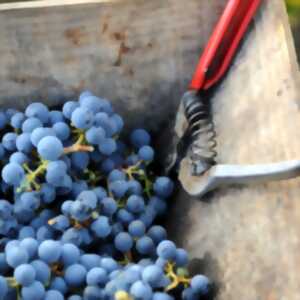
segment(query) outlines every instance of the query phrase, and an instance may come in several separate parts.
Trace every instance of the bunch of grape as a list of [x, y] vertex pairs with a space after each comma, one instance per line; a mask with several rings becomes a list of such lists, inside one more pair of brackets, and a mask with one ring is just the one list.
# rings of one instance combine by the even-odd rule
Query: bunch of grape
[[155, 156], [149, 133], [143, 129], [136, 129], [130, 134], [128, 143], [121, 142], [120, 137], [124, 124], [123, 120], [113, 109], [110, 102], [86, 91], [81, 94], [78, 101], [67, 101], [60, 110], [51, 110], [42, 103], [32, 103], [22, 112], [11, 109], [0, 113], [1, 142], [0, 147], [1, 168], [0, 233], [0, 299], [49, 300], [56, 299], [83, 300], [143, 300], [202, 299], [209, 291], [211, 284], [205, 275], [190, 276], [188, 270], [188, 254], [168, 239], [166, 230], [156, 222], [166, 213], [169, 197], [173, 194], [174, 184], [170, 178], [156, 175], [151, 166]]

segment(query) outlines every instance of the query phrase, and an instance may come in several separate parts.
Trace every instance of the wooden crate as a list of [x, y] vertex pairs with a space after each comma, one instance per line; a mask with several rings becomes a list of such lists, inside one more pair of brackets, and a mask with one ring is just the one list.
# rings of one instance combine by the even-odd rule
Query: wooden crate
[[[160, 132], [174, 117], [181, 96], [187, 87], [200, 53], [227, 0], [198, 1], [165, 0], [128, 0], [60, 1], [32, 2], [0, 5], [0, 97], [2, 106], [24, 107], [26, 103], [37, 100], [56, 105], [77, 96], [81, 89], [90, 89], [97, 94], [111, 99], [119, 112], [126, 117], [129, 127], [142, 125], [155, 132]], [[176, 241], [190, 250], [194, 269], [199, 265], [219, 284], [218, 300], [298, 300], [300, 293], [300, 276], [297, 268], [300, 261], [300, 181], [296, 179], [291, 181], [217, 191], [202, 203], [190, 198], [183, 191], [179, 192], [170, 211], [170, 232]], [[268, 162], [300, 158], [299, 74], [285, 7], [282, 0], [265, 0], [263, 5], [228, 75], [213, 98], [213, 107], [218, 137], [218, 161], [224, 163], [249, 163]]]

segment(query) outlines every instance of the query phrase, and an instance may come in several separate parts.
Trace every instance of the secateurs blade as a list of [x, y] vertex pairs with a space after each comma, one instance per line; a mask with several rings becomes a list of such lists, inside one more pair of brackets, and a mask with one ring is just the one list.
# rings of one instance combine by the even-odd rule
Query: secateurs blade
[[216, 163], [217, 151], [216, 135], [210, 109], [210, 97], [208, 91], [220, 81], [228, 69], [240, 43], [262, 1], [258, 0], [229, 0], [201, 57], [188, 90], [182, 98], [175, 125], [175, 149], [168, 169], [179, 168], [179, 178], [185, 190], [193, 196], [202, 196], [209, 191], [223, 185], [271, 181], [293, 178], [300, 175], [300, 161], [290, 161], [271, 164], [247, 165], [229, 165]]

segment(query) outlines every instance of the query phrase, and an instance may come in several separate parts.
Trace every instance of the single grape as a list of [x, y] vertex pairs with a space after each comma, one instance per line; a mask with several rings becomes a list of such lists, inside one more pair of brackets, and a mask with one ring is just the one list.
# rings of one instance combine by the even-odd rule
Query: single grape
[[115, 140], [111, 138], [105, 138], [107, 139], [103, 139], [99, 144], [99, 151], [103, 154], [108, 156], [115, 152], [117, 148], [117, 146]]
[[123, 180], [119, 180], [112, 182], [109, 184], [109, 188], [114, 196], [117, 198], [122, 198], [126, 193], [128, 189], [128, 185], [127, 181]]
[[71, 119], [72, 123], [76, 128], [81, 129], [88, 129], [93, 126], [94, 120], [94, 115], [92, 111], [86, 108], [82, 107], [78, 107], [72, 112]]
[[183, 267], [187, 265], [188, 263], [188, 255], [187, 251], [181, 248], [179, 248], [176, 250], [176, 254], [175, 261], [177, 266], [179, 267]]
[[71, 131], [69, 126], [64, 122], [58, 122], [53, 125], [53, 129], [56, 135], [61, 141], [65, 141], [66, 140], [70, 137]]
[[136, 213], [142, 213], [145, 208], [145, 204], [144, 200], [141, 196], [133, 195], [129, 197], [126, 204], [126, 207], [129, 212]]
[[48, 290], [45, 295], [45, 296], [44, 300], [64, 300], [64, 297], [62, 293], [56, 290]]
[[40, 245], [38, 249], [38, 253], [40, 258], [47, 263], [51, 263], [59, 261], [60, 255], [61, 257], [62, 248], [59, 242], [51, 240], [44, 240]]
[[23, 286], [28, 286], [32, 284], [34, 282], [36, 274], [35, 269], [29, 264], [21, 264], [23, 265], [19, 265], [14, 271], [14, 277], [18, 283], [22, 285]]
[[89, 157], [88, 153], [84, 152], [74, 152], [76, 153], [72, 153], [71, 158], [72, 166], [80, 170], [84, 170], [88, 167], [89, 163]]
[[32, 238], [36, 237], [35, 236], [35, 230], [30, 226], [24, 226], [19, 232], [18, 236], [19, 240], [23, 240], [23, 239], [31, 237]]
[[114, 170], [113, 170], [109, 173], [108, 177], [108, 181], [111, 182], [117, 181], [120, 180], [126, 180], [126, 174], [124, 172], [117, 169]]
[[8, 251], [6, 251], [6, 256], [8, 265], [9, 265], [13, 268], [15, 268], [20, 265], [23, 264], [27, 263], [29, 259], [29, 256], [26, 250], [19, 247], [10, 247], [12, 248]]
[[17, 135], [14, 133], [9, 132], [5, 134], [4, 135], [2, 138], [2, 144], [5, 149], [9, 151], [15, 151], [16, 149], [16, 145]]
[[191, 287], [194, 292], [200, 294], [204, 295], [208, 293], [209, 292], [210, 282], [210, 281], [206, 276], [202, 275], [197, 275], [193, 277], [191, 281]]
[[25, 249], [29, 256], [29, 259], [31, 259], [35, 257], [37, 253], [38, 245], [38, 244], [37, 240], [32, 237], [26, 237], [28, 238], [24, 238], [20, 243], [20, 247], [24, 249]]
[[80, 258], [80, 250], [77, 246], [70, 243], [67, 243], [62, 246], [62, 250], [61, 259], [64, 265], [67, 266], [74, 264], [78, 262]]
[[45, 183], [43, 184], [42, 185], [40, 191], [40, 196], [43, 203], [49, 204], [53, 202], [55, 200], [56, 196], [56, 192], [55, 188], [52, 185]]
[[175, 244], [171, 241], [167, 240], [163, 240], [165, 241], [160, 242], [157, 248], [157, 252], [158, 256], [164, 259], [169, 260], [173, 260], [176, 256], [176, 248]]
[[102, 210], [101, 211], [102, 213], [108, 216], [111, 216], [116, 212], [118, 208], [118, 204], [117, 203], [113, 198], [112, 198], [107, 197], [103, 198], [101, 202], [101, 206]]
[[65, 278], [60, 277], [56, 276], [58, 277], [54, 277], [51, 281], [50, 286], [51, 289], [59, 291], [63, 295], [67, 293], [68, 289], [68, 287], [64, 279]]
[[103, 128], [99, 127], [92, 127], [86, 131], [85, 135], [87, 142], [91, 144], [96, 145], [100, 144], [105, 138], [105, 132]]
[[115, 237], [114, 242], [115, 247], [120, 251], [124, 253], [128, 252], [132, 247], [133, 245], [133, 240], [131, 236], [127, 233], [125, 232], [121, 232]]
[[103, 290], [100, 288], [96, 286], [89, 286], [85, 287], [83, 294], [84, 299], [87, 300], [102, 300], [103, 298]]
[[33, 150], [33, 146], [31, 141], [30, 134], [28, 133], [23, 133], [17, 137], [16, 142], [16, 147], [18, 151], [23, 152], [29, 154]]
[[101, 259], [99, 255], [93, 254], [85, 254], [80, 257], [80, 262], [85, 268], [88, 271], [97, 266], [100, 264], [100, 259]]
[[139, 220], [134, 220], [136, 221], [131, 222], [128, 227], [128, 231], [132, 237], [133, 236], [134, 238], [138, 238], [142, 237], [145, 234], [146, 228], [143, 222]]
[[82, 265], [78, 264], [75, 264], [68, 266], [66, 270], [65, 271], [64, 278], [67, 284], [72, 287], [79, 287], [83, 285], [84, 284], [87, 272], [85, 268]]
[[32, 133], [34, 129], [38, 128], [43, 126], [42, 122], [37, 118], [33, 117], [30, 117], [24, 121], [22, 125], [22, 129], [23, 133]]
[[109, 225], [109, 220], [108, 218], [104, 216], [100, 216], [91, 224], [91, 228], [97, 237], [104, 238], [110, 235], [112, 229], [110, 223]]
[[147, 234], [156, 244], [160, 244], [159, 243], [167, 238], [167, 233], [165, 229], [162, 226], [158, 225], [154, 225], [148, 230]]
[[152, 254], [155, 250], [155, 245], [153, 241], [150, 237], [146, 236], [142, 236], [144, 237], [139, 238], [136, 243], [136, 248], [139, 254], [140, 253], [142, 255], [147, 255]]
[[130, 294], [137, 299], [150, 300], [152, 299], [152, 295], [153, 293], [151, 288], [148, 284], [143, 282], [144, 281], [137, 281], [132, 285], [130, 290]]
[[154, 192], [159, 196], [165, 198], [169, 197], [172, 193], [173, 192], [174, 186], [173, 182], [167, 177], [160, 177], [156, 179], [153, 186]]
[[62, 111], [65, 118], [70, 119], [71, 119], [72, 113], [73, 113], [75, 109], [79, 107], [79, 103], [75, 101], [70, 101], [66, 102], [63, 106], [63, 107]]
[[106, 270], [102, 268], [98, 267], [93, 267], [87, 274], [86, 281], [88, 285], [98, 286], [102, 286], [107, 283], [108, 279], [108, 275]]
[[37, 149], [38, 149], [38, 153], [40, 154], [43, 159], [53, 161], [57, 160], [63, 153], [63, 146], [61, 142], [58, 138], [51, 136], [46, 136], [39, 141]]
[[[24, 153], [20, 152], [15, 152], [10, 156], [9, 161], [10, 163], [14, 163], [18, 164], [22, 166], [23, 164], [28, 163], [29, 159]], [[1, 154], [0, 156], [1, 158]]]
[[11, 118], [10, 123], [13, 128], [17, 129], [21, 129], [23, 123], [26, 117], [25, 117], [24, 113], [20, 112], [18, 112], [14, 114]]
[[140, 148], [143, 146], [149, 145], [151, 140], [151, 138], [149, 134], [146, 130], [142, 129], [136, 129], [131, 133], [130, 138], [132, 145], [138, 148]]
[[50, 111], [49, 116], [49, 122], [52, 126], [53, 125], [56, 123], [60, 122], [64, 122], [64, 116], [62, 112], [57, 110], [52, 110], [54, 111]]
[[45, 295], [45, 289], [43, 285], [38, 281], [34, 281], [31, 285], [23, 287], [21, 290], [22, 299], [25, 300], [43, 300]]
[[34, 117], [40, 120], [44, 124], [48, 122], [49, 116], [49, 112], [48, 108], [44, 104], [37, 102], [36, 103], [32, 103], [28, 105], [25, 111], [25, 115], [30, 118], [30, 117]]
[[166, 293], [161, 292], [157, 292], [153, 294], [153, 296], [152, 300], [174, 300], [175, 298]]
[[142, 277], [143, 281], [147, 283], [152, 287], [154, 288], [157, 287], [161, 280], [162, 280], [164, 273], [162, 269], [156, 265], [150, 265], [144, 269], [142, 273]]
[[154, 157], [154, 151], [152, 147], [148, 146], [144, 146], [140, 148], [138, 152], [138, 155], [140, 159], [146, 161], [146, 162], [150, 162], [153, 161]]

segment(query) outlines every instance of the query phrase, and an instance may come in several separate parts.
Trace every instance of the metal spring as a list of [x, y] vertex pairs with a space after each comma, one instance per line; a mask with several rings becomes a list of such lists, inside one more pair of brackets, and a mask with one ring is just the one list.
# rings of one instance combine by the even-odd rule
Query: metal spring
[[191, 160], [193, 169], [192, 171], [193, 175], [199, 175], [208, 170], [211, 166], [215, 164], [215, 159], [217, 155], [216, 148], [217, 144], [216, 139], [216, 134], [213, 121], [211, 117], [210, 108], [209, 104], [204, 101], [196, 92], [192, 91], [193, 92], [188, 92], [184, 95], [183, 100], [184, 113], [188, 122], [188, 135], [190, 144], [188, 150], [188, 154]]

